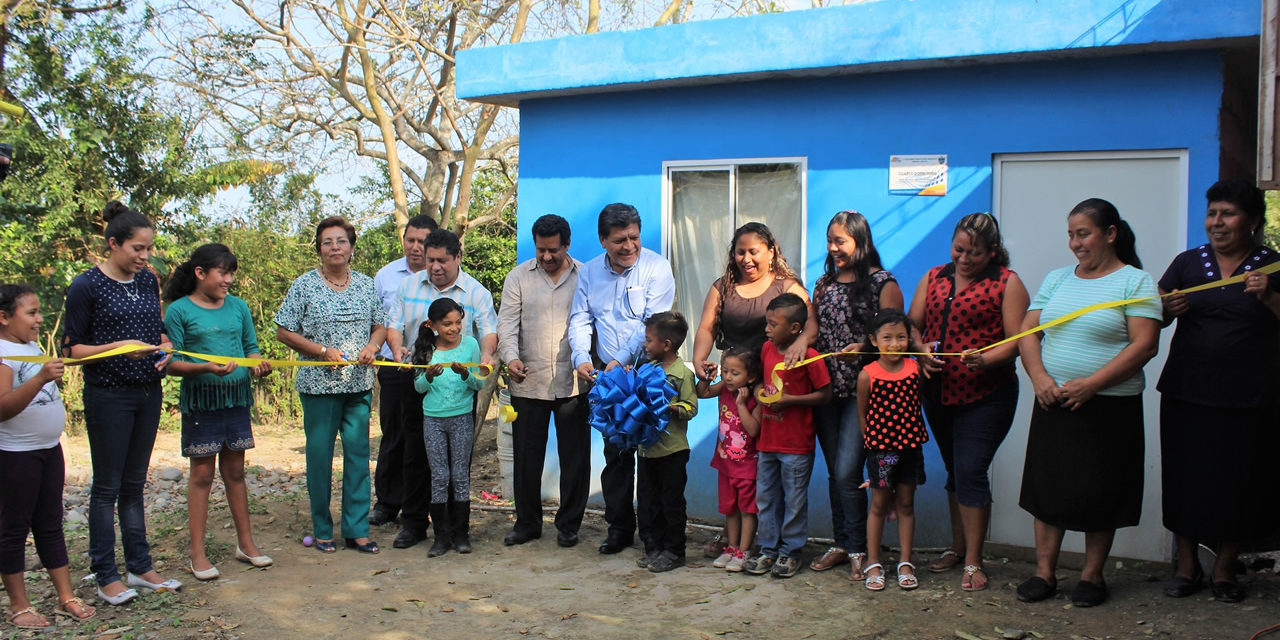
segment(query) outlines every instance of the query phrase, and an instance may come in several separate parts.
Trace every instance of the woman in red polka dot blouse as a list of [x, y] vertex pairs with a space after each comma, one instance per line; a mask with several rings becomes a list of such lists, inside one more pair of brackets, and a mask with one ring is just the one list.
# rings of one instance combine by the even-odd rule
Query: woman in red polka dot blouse
[[[1013, 362], [1019, 353], [1015, 342], [983, 352], [941, 359], [941, 372], [933, 376], [926, 388], [924, 407], [945, 465], [953, 536], [952, 545], [928, 568], [935, 573], [949, 570], [964, 561], [961, 589], [972, 592], [986, 588], [987, 580], [980, 561], [990, 514], [991, 495], [988, 473], [994, 455], [1011, 427], [1017, 402], [1018, 385]], [[921, 330], [922, 340], [941, 352], [962, 352], [986, 346], [1018, 332], [1029, 303], [1029, 294], [1017, 274], [1008, 269], [1009, 260], [995, 219], [984, 212], [964, 216], [956, 226], [951, 243], [951, 262], [931, 269], [919, 282], [910, 309], [910, 318]]]

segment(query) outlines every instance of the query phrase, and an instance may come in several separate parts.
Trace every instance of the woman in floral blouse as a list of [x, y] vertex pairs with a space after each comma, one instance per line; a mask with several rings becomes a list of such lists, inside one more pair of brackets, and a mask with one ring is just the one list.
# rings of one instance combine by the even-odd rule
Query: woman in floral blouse
[[356, 240], [355, 228], [341, 217], [330, 217], [318, 223], [314, 240], [321, 263], [317, 269], [306, 272], [294, 280], [275, 318], [278, 339], [307, 359], [334, 362], [334, 367], [311, 366], [298, 368], [296, 385], [303, 407], [306, 448], [307, 482], [316, 548], [326, 554], [336, 551], [329, 502], [335, 437], [341, 437], [343, 446], [342, 529], [346, 546], [367, 553], [378, 553], [378, 545], [368, 537], [370, 508], [369, 423], [374, 370], [370, 365], [385, 339], [385, 313], [371, 278], [349, 268]]
[[[866, 337], [865, 326], [880, 308], [903, 309], [903, 295], [894, 275], [883, 269], [865, 217], [856, 211], [842, 211], [833, 217], [827, 229], [827, 255], [824, 275], [817, 280], [812, 298], [818, 321], [818, 332], [814, 347], [821, 353], [845, 350], [857, 351]], [[864, 580], [862, 569], [866, 556], [867, 493], [859, 487], [865, 458], [856, 407], [856, 383], [861, 366], [855, 354], [826, 359], [831, 379], [833, 400], [816, 411], [817, 434], [831, 478], [829, 487], [835, 545], [809, 565], [814, 570], [821, 571], [851, 561], [850, 580]]]

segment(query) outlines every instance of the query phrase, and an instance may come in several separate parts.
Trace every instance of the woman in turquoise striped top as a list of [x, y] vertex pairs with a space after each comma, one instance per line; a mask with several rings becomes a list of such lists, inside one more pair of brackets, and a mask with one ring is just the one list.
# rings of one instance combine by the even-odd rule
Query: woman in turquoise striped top
[[[1035, 517], [1036, 574], [1018, 586], [1017, 596], [1026, 603], [1050, 598], [1057, 590], [1055, 570], [1065, 530], [1085, 532], [1085, 565], [1071, 595], [1073, 605], [1085, 607], [1103, 603], [1108, 595], [1102, 571], [1117, 528], [1139, 524], [1143, 486], [1144, 432], [1141, 394], [1145, 384], [1142, 368], [1155, 353], [1162, 312], [1159, 301], [1153, 300], [1093, 312], [1020, 339], [1021, 360], [1033, 384], [1036, 400], [1029, 430], [1020, 501], [1020, 505]], [[1156, 295], [1154, 280], [1141, 269], [1132, 230], [1109, 201], [1093, 198], [1079, 203], [1068, 215], [1069, 246], [1079, 262], [1049, 273], [1032, 301], [1022, 326], [1025, 330], [1094, 304]]]

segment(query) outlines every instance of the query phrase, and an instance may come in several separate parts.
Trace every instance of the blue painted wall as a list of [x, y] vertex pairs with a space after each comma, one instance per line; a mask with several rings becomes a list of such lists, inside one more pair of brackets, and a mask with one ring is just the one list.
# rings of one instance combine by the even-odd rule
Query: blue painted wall
[[[542, 213], [566, 216], [574, 230], [573, 255], [583, 261], [601, 253], [595, 230], [596, 217], [603, 204], [619, 201], [635, 204], [644, 217], [643, 244], [661, 248], [661, 169], [663, 161], [792, 156], [808, 157], [807, 265], [810, 283], [820, 274], [825, 253], [825, 227], [832, 213], [854, 207], [869, 217], [880, 253], [909, 296], [926, 269], [947, 260], [951, 229], [962, 214], [992, 209], [992, 154], [1003, 153], [1189, 148], [1189, 183], [1195, 194], [1218, 178], [1217, 118], [1221, 94], [1221, 57], [1217, 52], [1201, 51], [747, 83], [534, 100], [522, 102], [518, 224], [523, 231]], [[950, 155], [950, 189], [944, 197], [908, 197], [887, 195], [888, 156], [903, 153], [945, 153]], [[693, 447], [688, 494], [690, 515], [716, 519], [715, 474], [708, 464], [714, 441], [715, 401], [705, 401], [689, 432]], [[811, 535], [830, 535], [825, 470], [819, 462], [811, 486]], [[942, 488], [943, 472], [934, 447], [928, 447], [930, 481], [919, 494], [921, 512], [944, 513]], [[1188, 244], [1203, 241], [1199, 197], [1189, 197], [1191, 211], [1169, 213], [1191, 219]], [[925, 546], [944, 543], [946, 522], [921, 522], [917, 542]], [[522, 230], [518, 247], [520, 261], [533, 256], [532, 241]], [[1056, 226], [1064, 212], [1055, 211], [1043, 214]], [[601, 468], [599, 438], [595, 436], [596, 472]], [[551, 477], [556, 464], [549, 451]]]
[[510, 103], [545, 92], [581, 91], [634, 83], [704, 82], [707, 78], [786, 73], [807, 73], [868, 65], [887, 67], [954, 64], [956, 59], [990, 56], [1044, 56], [1050, 52], [1087, 48], [1174, 46], [1184, 42], [1258, 36], [1261, 23], [1260, 0], [999, 0], [894, 0], [766, 15], [697, 22], [625, 32], [609, 32], [469, 50], [459, 53], [458, 95]]

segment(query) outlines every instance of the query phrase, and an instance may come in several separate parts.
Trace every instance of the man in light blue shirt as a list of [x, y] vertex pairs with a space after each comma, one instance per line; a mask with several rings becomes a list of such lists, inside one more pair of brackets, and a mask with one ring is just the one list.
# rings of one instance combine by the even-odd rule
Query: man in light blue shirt
[[[599, 367], [608, 370], [621, 365], [632, 366], [643, 360], [644, 321], [653, 314], [672, 309], [675, 285], [670, 265], [662, 256], [641, 246], [641, 220], [637, 210], [631, 205], [615, 203], [605, 206], [598, 217], [598, 234], [605, 253], [587, 262], [580, 270], [569, 322], [569, 342], [577, 375], [584, 380], [591, 380]], [[605, 466], [601, 473], [601, 485], [609, 531], [606, 539], [598, 550], [605, 554], [616, 553], [633, 544], [636, 524], [634, 504], [635, 452], [621, 450], [606, 442], [604, 446]]]
[[[480, 343], [482, 353], [481, 362], [492, 365], [497, 343], [497, 317], [491, 293], [476, 279], [460, 269], [461, 244], [457, 235], [448, 229], [437, 229], [428, 235], [425, 242], [426, 268], [405, 278], [398, 289], [389, 315], [387, 344], [398, 361], [408, 362], [420, 327], [432, 302], [441, 297], [451, 298], [464, 308], [465, 314], [463, 330]], [[430, 473], [422, 435], [422, 421], [418, 418], [416, 438], [405, 438], [403, 475], [406, 489], [401, 519], [401, 532], [393, 543], [395, 548], [408, 548], [425, 539], [430, 501]], [[461, 510], [463, 505], [451, 502], [449, 508]], [[417, 415], [421, 416], [421, 396], [418, 396]], [[455, 522], [466, 522], [464, 518], [454, 517]]]
[[[416, 448], [423, 449], [422, 396], [413, 390], [412, 370], [379, 366], [377, 373], [379, 385], [379, 421], [382, 434], [373, 484], [376, 501], [370, 516], [370, 525], [379, 526], [396, 520], [405, 498], [404, 465], [406, 436], [416, 440]], [[425, 241], [429, 233], [439, 227], [431, 216], [420, 214], [408, 220], [402, 236], [403, 257], [389, 263], [377, 272], [374, 284], [383, 306], [389, 316], [394, 306], [396, 293], [404, 279], [426, 269]], [[393, 359], [391, 349], [384, 344], [379, 355], [384, 361]]]

